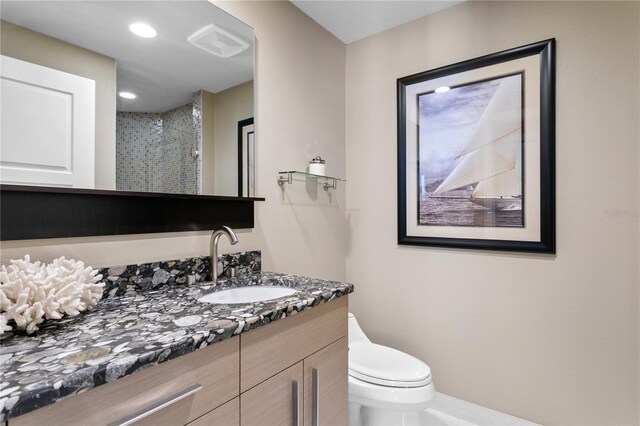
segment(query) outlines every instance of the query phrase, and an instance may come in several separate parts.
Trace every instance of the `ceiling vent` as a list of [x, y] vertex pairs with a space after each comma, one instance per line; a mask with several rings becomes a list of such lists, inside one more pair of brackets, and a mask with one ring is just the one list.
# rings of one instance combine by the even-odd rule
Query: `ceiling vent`
[[217, 56], [224, 58], [229, 58], [242, 52], [249, 47], [249, 43], [245, 41], [241, 38], [213, 24], [210, 24], [198, 30], [188, 37], [187, 41], [197, 47]]

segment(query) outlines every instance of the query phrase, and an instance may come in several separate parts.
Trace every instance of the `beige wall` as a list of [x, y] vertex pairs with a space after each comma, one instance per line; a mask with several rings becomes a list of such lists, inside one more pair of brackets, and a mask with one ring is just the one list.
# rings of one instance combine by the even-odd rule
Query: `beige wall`
[[[345, 174], [345, 119], [344, 94], [345, 46], [289, 2], [219, 2], [224, 9], [254, 27], [257, 43], [256, 70], [256, 121], [258, 148], [257, 192], [267, 200], [256, 204], [256, 228], [239, 233], [240, 244], [232, 247], [224, 240], [221, 244], [221, 252], [257, 249], [263, 250], [263, 265], [266, 270], [286, 272], [333, 279], [345, 279], [345, 228], [344, 217], [345, 191], [343, 187], [334, 192], [331, 200], [321, 188], [318, 192], [303, 183], [287, 186], [283, 192], [276, 182], [277, 170], [303, 167], [317, 151], [327, 157], [329, 171], [341, 175]], [[57, 256], [64, 255], [82, 259], [95, 266], [147, 261], [208, 254], [209, 233], [185, 233], [46, 240], [2, 243], [1, 262], [30, 253], [34, 259], [50, 260]]]
[[238, 122], [248, 118], [254, 117], [254, 81], [250, 81], [215, 94], [202, 90], [202, 162], [203, 194], [238, 196], [238, 170], [237, 163], [238, 145], [237, 140]]
[[4, 21], [0, 23], [0, 52], [4, 55], [95, 80], [96, 84], [95, 158], [95, 184], [97, 189], [115, 189], [115, 130], [116, 108], [116, 64], [114, 59]]
[[[438, 391], [544, 424], [638, 424], [639, 384], [639, 198], [639, 88], [640, 20], [639, 3], [563, 2], [471, 2], [465, 3], [347, 46], [347, 208], [348, 226], [347, 279], [357, 286], [350, 305], [372, 340], [400, 348], [425, 360], [431, 367]], [[557, 255], [551, 256], [398, 246], [396, 242], [396, 78], [551, 37], [557, 38]], [[631, 214], [615, 217], [607, 216], [607, 209], [621, 209]]]
[[221, 92], [216, 93], [215, 98], [215, 188], [215, 194], [224, 195], [238, 195], [238, 145], [237, 141], [238, 129], [238, 122], [254, 116], [254, 104], [253, 99], [254, 89], [253, 80]]
[[215, 189], [215, 178], [216, 174], [215, 167], [215, 94], [202, 89], [201, 94], [202, 107], [201, 111], [202, 115], [202, 146], [201, 151], [202, 166], [201, 170], [202, 182], [202, 194], [216, 194]]

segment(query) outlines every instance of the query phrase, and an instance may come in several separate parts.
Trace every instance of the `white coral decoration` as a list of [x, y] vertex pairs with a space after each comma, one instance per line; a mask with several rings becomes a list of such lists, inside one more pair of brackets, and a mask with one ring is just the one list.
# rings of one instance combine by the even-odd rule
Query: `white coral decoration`
[[10, 320], [14, 320], [18, 330], [25, 330], [29, 335], [39, 329], [38, 325], [46, 319], [60, 319], [64, 315], [75, 316], [83, 311], [92, 309], [102, 297], [104, 283], [98, 283], [102, 278], [98, 271], [90, 267], [86, 267], [82, 261], [68, 260], [63, 257], [54, 260], [51, 264], [46, 265], [38, 261], [32, 264], [27, 254], [23, 260], [11, 260], [11, 264], [6, 268], [3, 264], [0, 270], [0, 334], [13, 328], [6, 323]]

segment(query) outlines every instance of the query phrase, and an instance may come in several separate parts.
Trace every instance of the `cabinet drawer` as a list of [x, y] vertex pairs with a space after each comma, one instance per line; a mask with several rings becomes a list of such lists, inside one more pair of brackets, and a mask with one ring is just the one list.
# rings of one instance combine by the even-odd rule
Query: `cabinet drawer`
[[177, 392], [168, 398], [158, 401], [154, 404], [145, 407], [140, 410], [133, 413], [128, 417], [119, 419], [118, 424], [130, 424], [133, 426], [177, 426], [186, 424], [189, 420], [191, 409], [194, 399], [194, 390], [198, 390], [198, 386], [191, 386]]
[[189, 423], [187, 426], [238, 426], [240, 423], [240, 398], [237, 397], [210, 412]]
[[245, 391], [337, 340], [347, 335], [347, 325], [348, 303], [346, 296], [297, 314], [293, 317], [283, 319], [240, 335], [240, 345], [242, 353], [241, 362], [241, 392]]
[[202, 385], [201, 390], [166, 407], [141, 422], [142, 424], [152, 418], [163, 418], [168, 419], [172, 416], [177, 416], [182, 424], [191, 421], [239, 395], [239, 339], [232, 338], [228, 340], [177, 358], [98, 387], [8, 421], [11, 426], [63, 425], [67, 426], [78, 425], [106, 425], [146, 411], [162, 402], [170, 399], [197, 384]]

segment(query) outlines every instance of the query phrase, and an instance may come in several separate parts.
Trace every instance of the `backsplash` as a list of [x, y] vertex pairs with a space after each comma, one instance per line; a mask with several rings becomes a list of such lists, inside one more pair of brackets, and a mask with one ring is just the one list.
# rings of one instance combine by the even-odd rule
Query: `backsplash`
[[[171, 260], [148, 263], [109, 267], [100, 269], [99, 273], [103, 275], [102, 281], [105, 285], [103, 298], [108, 298], [150, 290], [159, 288], [166, 285], [179, 284], [186, 284], [188, 275], [195, 275], [196, 281], [205, 281], [209, 279], [210, 267], [210, 256], [200, 257], [176, 260]], [[261, 269], [261, 250], [220, 255], [217, 260], [222, 263], [222, 274], [226, 274], [230, 267], [236, 267], [236, 276], [242, 276], [260, 273]]]

